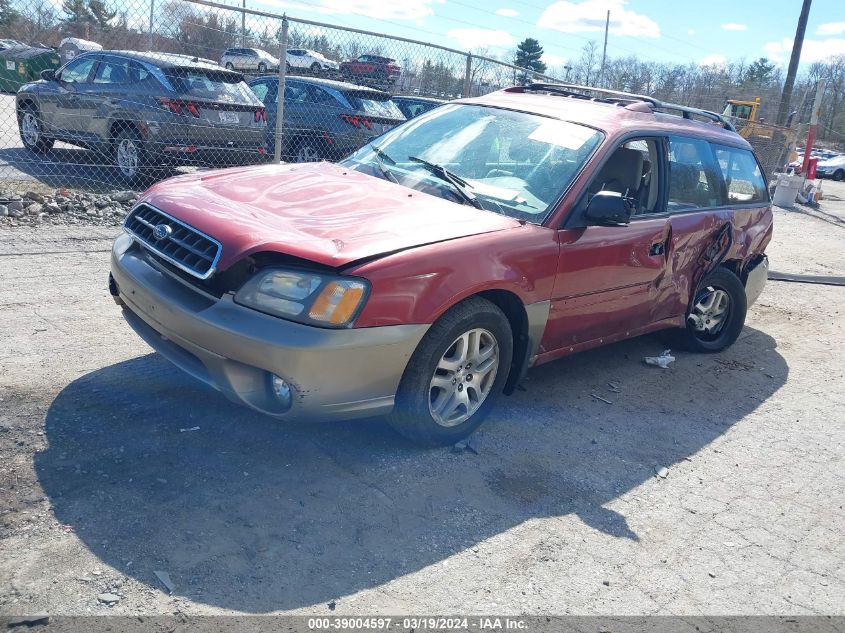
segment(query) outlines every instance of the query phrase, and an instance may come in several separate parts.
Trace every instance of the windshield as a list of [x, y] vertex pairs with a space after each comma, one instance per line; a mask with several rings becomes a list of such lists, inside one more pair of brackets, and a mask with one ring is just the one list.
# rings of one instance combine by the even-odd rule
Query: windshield
[[[530, 114], [483, 106], [450, 104], [432, 110], [385, 134], [376, 141], [378, 152], [370, 144], [350, 156], [343, 164], [352, 168], [379, 176], [389, 170], [399, 184], [462, 203], [468, 199], [455, 188], [460, 186], [470, 193], [481, 208], [540, 225], [552, 206], [570, 184], [603, 138], [602, 133], [582, 125]], [[458, 185], [438, 176], [431, 164], [445, 168], [450, 176], [458, 178]], [[419, 159], [430, 164], [427, 168]]]

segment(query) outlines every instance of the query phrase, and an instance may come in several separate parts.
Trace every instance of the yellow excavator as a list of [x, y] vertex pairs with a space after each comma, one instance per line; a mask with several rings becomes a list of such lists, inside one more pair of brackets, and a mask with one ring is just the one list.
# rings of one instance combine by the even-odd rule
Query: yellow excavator
[[761, 105], [761, 98], [757, 97], [752, 100], [727, 99], [723, 115], [731, 118], [739, 134], [748, 141], [760, 156], [773, 154], [772, 158], [777, 166], [781, 166], [782, 162], [792, 160], [798, 131], [792, 127], [793, 114], [790, 116], [785, 127], [764, 122], [758, 115]]

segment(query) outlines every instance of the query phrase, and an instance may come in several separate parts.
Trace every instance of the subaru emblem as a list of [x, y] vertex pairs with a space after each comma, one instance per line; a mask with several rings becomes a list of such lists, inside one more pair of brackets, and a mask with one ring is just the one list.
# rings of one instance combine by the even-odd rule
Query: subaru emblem
[[153, 232], [153, 237], [157, 240], [162, 240], [170, 237], [173, 231], [169, 225], [165, 224], [159, 224], [154, 227]]

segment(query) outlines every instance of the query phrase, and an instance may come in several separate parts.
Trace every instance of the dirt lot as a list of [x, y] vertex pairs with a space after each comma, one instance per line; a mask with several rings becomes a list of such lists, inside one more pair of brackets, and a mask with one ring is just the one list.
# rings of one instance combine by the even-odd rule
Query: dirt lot
[[[716, 356], [681, 354], [668, 370], [643, 365], [642, 358], [665, 348], [660, 336], [643, 337], [534, 369], [521, 392], [506, 400], [485, 426], [477, 453], [415, 449], [378, 421], [289, 426], [238, 408], [152, 354], [124, 323], [106, 291], [108, 249], [116, 228], [43, 226], [0, 230], [0, 614], [262, 613], [288, 611], [304, 613], [697, 614], [845, 614], [845, 467], [845, 384], [842, 352], [845, 287], [769, 282], [736, 346]], [[845, 186], [825, 183], [828, 199], [820, 212], [777, 210], [771, 267], [781, 272], [845, 276]], [[155, 572], [168, 572], [175, 590], [168, 596]], [[97, 598], [114, 593], [111, 607]]]

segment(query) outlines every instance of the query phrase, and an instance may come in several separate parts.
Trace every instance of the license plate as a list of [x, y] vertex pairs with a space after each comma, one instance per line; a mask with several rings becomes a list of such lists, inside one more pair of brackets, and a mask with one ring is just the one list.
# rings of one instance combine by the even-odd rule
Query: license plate
[[235, 124], [239, 123], [239, 118], [237, 112], [223, 112], [219, 112], [220, 122], [230, 124]]

